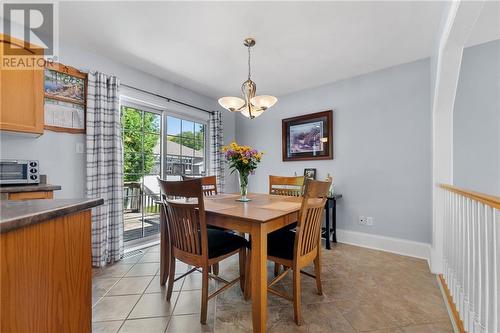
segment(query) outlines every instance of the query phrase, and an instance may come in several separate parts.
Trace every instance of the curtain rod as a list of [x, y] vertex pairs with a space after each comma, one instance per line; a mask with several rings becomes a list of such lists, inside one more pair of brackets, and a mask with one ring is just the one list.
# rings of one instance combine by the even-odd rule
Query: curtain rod
[[161, 95], [144, 90], [136, 87], [121, 83], [120, 85], [129, 88], [158, 97], [167, 100], [168, 102], [172, 102], [185, 106], [199, 110], [213, 115], [216, 112], [208, 110], [180, 101]]

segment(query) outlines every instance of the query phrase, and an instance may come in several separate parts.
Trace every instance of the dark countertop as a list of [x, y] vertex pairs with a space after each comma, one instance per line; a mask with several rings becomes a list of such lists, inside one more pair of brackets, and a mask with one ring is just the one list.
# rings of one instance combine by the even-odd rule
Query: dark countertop
[[61, 186], [57, 185], [45, 184], [28, 184], [24, 185], [6, 185], [0, 186], [0, 193], [10, 193], [29, 192], [44, 191], [48, 191], [61, 190]]
[[51, 219], [92, 208], [103, 204], [103, 199], [46, 199], [44, 200], [7, 201], [0, 201], [0, 233], [4, 233], [13, 230], [39, 223]]

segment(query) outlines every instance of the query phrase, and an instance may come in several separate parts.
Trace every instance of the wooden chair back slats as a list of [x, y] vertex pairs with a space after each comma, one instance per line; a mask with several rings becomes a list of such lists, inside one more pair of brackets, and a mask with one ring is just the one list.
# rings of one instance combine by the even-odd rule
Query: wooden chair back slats
[[[213, 176], [209, 176], [201, 177], [202, 181], [202, 189], [204, 196], [209, 196], [216, 195], [218, 194], [217, 185], [217, 180], [216, 176], [211, 175]], [[197, 179], [195, 178], [197, 177], [193, 177], [184, 175], [182, 176], [183, 180]]]
[[172, 242], [173, 246], [184, 252], [196, 255], [201, 255], [200, 235], [199, 233], [200, 227], [194, 205], [177, 205], [170, 203], [167, 209], [167, 218], [170, 223], [172, 234]]
[[305, 186], [304, 195], [297, 225], [297, 233], [295, 241], [295, 259], [298, 260], [298, 257], [304, 256], [316, 249], [319, 245], [321, 230], [322, 216], [327, 198], [328, 192], [331, 185], [331, 180], [327, 181], [318, 181], [307, 179]]
[[269, 175], [269, 194], [275, 195], [290, 196], [295, 196], [299, 197], [302, 196], [302, 193], [304, 181], [304, 176], [292, 177], [286, 177]]
[[170, 235], [170, 240], [173, 248], [191, 255], [200, 256], [208, 256], [208, 250], [206, 226], [204, 205], [202, 187], [202, 179], [198, 178], [184, 181], [164, 181], [159, 178], [159, 182], [162, 195], [162, 200], [166, 209], [167, 225]]

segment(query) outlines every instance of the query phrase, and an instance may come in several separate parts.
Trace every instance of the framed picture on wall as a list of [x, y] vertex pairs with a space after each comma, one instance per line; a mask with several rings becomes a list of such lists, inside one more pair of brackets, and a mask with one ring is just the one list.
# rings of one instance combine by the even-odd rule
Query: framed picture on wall
[[316, 169], [314, 168], [305, 168], [304, 171], [304, 177], [306, 178], [315, 180], [316, 178]]
[[85, 133], [86, 94], [87, 80], [87, 74], [80, 71], [72, 67], [57, 63], [47, 63], [45, 70], [44, 81], [44, 91], [45, 101], [44, 105], [45, 119], [45, 124], [44, 128], [52, 131], [74, 133]]
[[311, 160], [318, 160], [333, 159], [333, 133], [332, 110], [326, 111], [299, 116], [282, 120], [282, 157], [283, 161]]

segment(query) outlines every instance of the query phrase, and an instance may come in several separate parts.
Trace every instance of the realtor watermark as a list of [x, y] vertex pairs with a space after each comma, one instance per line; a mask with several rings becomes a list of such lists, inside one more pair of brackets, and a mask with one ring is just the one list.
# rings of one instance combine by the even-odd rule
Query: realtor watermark
[[1, 56], [0, 68], [4, 70], [43, 69], [47, 62], [53, 62], [57, 60], [58, 42], [57, 2], [38, 2], [34, 3], [20, 2], [4, 2], [1, 7], [2, 25], [3, 30], [0, 56]]

